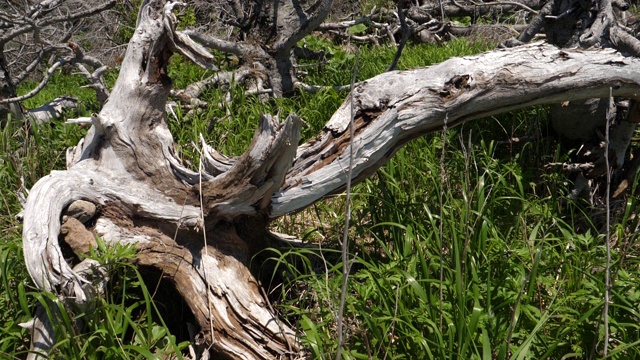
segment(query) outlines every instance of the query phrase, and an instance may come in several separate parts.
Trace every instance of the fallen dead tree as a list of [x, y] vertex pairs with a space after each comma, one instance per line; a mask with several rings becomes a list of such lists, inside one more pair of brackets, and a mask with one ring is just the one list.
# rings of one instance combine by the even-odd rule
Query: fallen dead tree
[[[184, 33], [177, 30], [173, 8], [178, 4], [162, 0], [149, 0], [140, 9], [137, 29], [128, 47], [118, 79], [103, 109], [88, 120], [93, 125], [83, 140], [67, 154], [68, 170], [56, 171], [38, 181], [31, 190], [24, 209], [23, 244], [27, 268], [35, 285], [81, 307], [100, 294], [101, 274], [96, 264], [76, 258], [66, 261], [61, 243], [78, 253], [86, 252], [87, 244], [96, 234], [110, 244], [135, 244], [137, 251], [134, 263], [157, 273], [172, 285], [189, 308], [198, 329], [197, 341], [221, 357], [255, 359], [294, 358], [302, 354], [295, 330], [281, 323], [269, 308], [249, 267], [251, 256], [270, 244], [269, 222], [288, 213], [299, 211], [328, 195], [345, 189], [349, 157], [353, 156], [353, 177], [356, 182], [369, 176], [406, 143], [424, 134], [472, 120], [534, 105], [613, 96], [637, 98], [640, 91], [640, 60], [611, 49], [560, 49], [552, 45], [538, 43], [461, 58], [452, 59], [431, 67], [399, 72], [388, 72], [359, 84], [318, 136], [299, 146], [301, 120], [293, 114], [283, 120], [267, 115], [262, 116], [250, 147], [236, 159], [225, 158], [204, 143], [199, 169], [189, 169], [178, 157], [166, 121], [165, 105], [172, 87], [166, 71], [170, 56], [176, 52], [203, 66], [210, 66], [211, 55]], [[39, 310], [36, 321], [29, 324], [34, 334], [33, 350], [45, 352], [56, 342], [49, 319]], [[70, 205], [76, 207], [79, 200], [97, 206], [77, 221], [69, 220]], [[349, 124], [353, 123], [354, 137], [350, 137]]]

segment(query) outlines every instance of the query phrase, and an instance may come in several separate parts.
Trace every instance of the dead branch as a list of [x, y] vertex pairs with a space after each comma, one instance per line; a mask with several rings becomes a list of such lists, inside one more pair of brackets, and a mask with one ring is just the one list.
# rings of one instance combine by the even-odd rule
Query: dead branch
[[540, 0], [505, 1], [493, 2], [463, 0], [459, 1], [451, 0], [442, 0], [442, 8], [438, 1], [431, 1], [424, 5], [411, 7], [407, 16], [415, 21], [422, 22], [438, 17], [442, 10], [449, 18], [456, 17], [467, 17], [465, 16], [477, 17], [492, 14], [511, 14], [518, 10], [523, 10], [535, 14], [541, 9], [545, 2]]
[[357, 19], [338, 22], [326, 22], [321, 24], [316, 30], [317, 31], [343, 30], [348, 29], [359, 24], [363, 24], [373, 28], [379, 29], [383, 29], [390, 25], [383, 23], [377, 22], [368, 17], [363, 17]]
[[[73, 43], [66, 44], [78, 29], [77, 24], [81, 19], [94, 16], [114, 7], [116, 0], [108, 0], [90, 4], [79, 1], [69, 1], [53, 0], [33, 1], [25, 1], [25, 8], [10, 7], [0, 13], [2, 24], [0, 31], [0, 61], [1, 85], [6, 88], [6, 93], [0, 96], [0, 104], [15, 103], [14, 107], [20, 107], [19, 102], [35, 95], [44, 88], [55, 71], [63, 66], [73, 64], [83, 64], [95, 68], [92, 74], [85, 68], [81, 68], [84, 74], [88, 75], [100, 101], [105, 101], [108, 95], [101, 78], [102, 74], [106, 69], [98, 71], [97, 61], [94, 57], [85, 56], [81, 49]], [[25, 95], [17, 96], [16, 89], [24, 80], [36, 78], [35, 73], [48, 59], [50, 63], [42, 76], [38, 78], [39, 84]], [[72, 50], [72, 55], [62, 55], [70, 49]], [[20, 116], [17, 112], [13, 111], [13, 116]], [[47, 112], [49, 117], [54, 112]], [[39, 111], [34, 113], [45, 114]]]
[[[42, 6], [39, 11], [32, 12], [31, 16], [25, 19], [23, 17], [20, 22], [15, 22], [11, 23], [10, 31], [3, 31], [0, 36], [0, 44], [4, 44], [17, 37], [26, 33], [32, 32], [38, 29], [56, 24], [58, 23], [72, 21], [91, 16], [111, 8], [115, 6], [117, 0], [108, 0], [103, 3], [91, 8], [72, 13], [56, 16], [44, 17], [50, 13], [47, 11], [42, 11]], [[48, 6], [54, 9], [57, 4], [48, 4], [44, 6]], [[42, 2], [41, 5], [46, 2]]]
[[[473, 119], [538, 104], [560, 102], [570, 99], [607, 97], [612, 82], [614, 95], [635, 97], [635, 88], [640, 80], [630, 68], [640, 65], [637, 59], [623, 56], [612, 50], [587, 51], [583, 50], [561, 50], [545, 44], [534, 44], [507, 51], [492, 52], [477, 56], [453, 59], [429, 68], [381, 75], [367, 81], [356, 88], [356, 128], [354, 177], [362, 180], [385, 162], [399, 146], [418, 136], [442, 127], [446, 114], [449, 126]], [[274, 196], [271, 214], [272, 218], [300, 210], [323, 197], [343, 189], [345, 182], [344, 174], [346, 154], [343, 144], [348, 142], [348, 136], [345, 132], [350, 104], [347, 100], [329, 122], [322, 133], [299, 149], [285, 186]], [[546, 63], [541, 63], [538, 59], [545, 59]]]

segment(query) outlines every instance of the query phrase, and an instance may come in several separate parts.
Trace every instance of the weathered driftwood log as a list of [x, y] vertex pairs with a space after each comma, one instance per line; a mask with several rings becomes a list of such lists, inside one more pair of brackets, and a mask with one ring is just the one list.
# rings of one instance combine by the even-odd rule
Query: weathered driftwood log
[[[346, 100], [319, 135], [299, 147], [300, 120], [293, 114], [282, 123], [272, 116], [263, 116], [249, 149], [237, 159], [226, 158], [204, 145], [202, 164], [197, 171], [188, 169], [176, 156], [173, 139], [166, 125], [165, 103], [172, 87], [166, 69], [170, 55], [177, 52], [206, 67], [211, 55], [175, 27], [174, 3], [158, 0], [148, 0], [140, 10], [137, 29], [129, 45], [118, 80], [102, 111], [91, 118], [92, 128], [78, 146], [68, 152], [68, 170], [52, 172], [33, 186], [25, 206], [23, 239], [26, 264], [35, 285], [81, 305], [100, 292], [64, 259], [59, 242], [62, 212], [75, 201], [84, 200], [99, 206], [89, 229], [109, 243], [135, 244], [138, 250], [136, 263], [155, 270], [171, 283], [189, 307], [200, 332], [197, 338], [223, 357], [268, 359], [297, 356], [299, 349], [294, 330], [280, 323], [269, 309], [248, 266], [251, 255], [268, 244], [268, 222], [287, 213], [302, 210], [323, 197], [342, 190], [346, 182], [350, 140], [353, 144], [353, 175], [358, 181], [375, 172], [400, 146], [425, 133], [467, 121], [533, 105], [614, 95], [636, 98], [640, 95], [640, 60], [624, 56], [613, 50], [563, 50], [541, 43], [450, 60], [429, 68], [386, 73], [358, 85], [351, 100]], [[52, 339], [51, 328], [40, 315], [33, 330], [45, 339]], [[355, 137], [351, 140], [348, 129], [353, 106]], [[36, 348], [45, 351], [49, 340]]]

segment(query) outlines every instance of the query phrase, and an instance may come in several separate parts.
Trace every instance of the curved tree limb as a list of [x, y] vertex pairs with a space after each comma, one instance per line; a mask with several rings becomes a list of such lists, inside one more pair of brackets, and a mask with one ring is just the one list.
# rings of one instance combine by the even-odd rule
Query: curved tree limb
[[[447, 117], [449, 126], [467, 121], [529, 106], [573, 100], [608, 96], [609, 87], [613, 86], [613, 95], [637, 98], [640, 93], [640, 60], [623, 56], [613, 50], [561, 50], [549, 45], [538, 43], [514, 48], [509, 51], [495, 51], [476, 56], [452, 59], [432, 67], [407, 71], [387, 73], [373, 78], [358, 86], [354, 97], [356, 114], [355, 162], [353, 172], [355, 178], [360, 181], [371, 174], [389, 158], [401, 146], [412, 139], [442, 127]], [[287, 175], [285, 186], [274, 195], [271, 214], [272, 218], [303, 209], [323, 197], [342, 190], [345, 184], [348, 154], [345, 145], [350, 140], [345, 128], [349, 118], [350, 100], [347, 100], [333, 116], [322, 133], [299, 148], [292, 168]]]
[[0, 99], [0, 104], [10, 103], [15, 102], [20, 102], [31, 98], [39, 93], [48, 83], [51, 77], [57, 69], [71, 62], [75, 59], [75, 56], [70, 55], [60, 59], [50, 67], [47, 69], [43, 78], [38, 85], [31, 90], [27, 93], [23, 95], [4, 99]]
[[522, 43], [527, 43], [532, 40], [535, 35], [538, 34], [543, 27], [548, 21], [548, 16], [553, 14], [558, 2], [555, 0], [551, 0], [546, 3], [542, 8], [535, 18], [531, 21], [525, 30], [519, 35], [518, 40]]
[[278, 25], [282, 30], [278, 33], [278, 38], [272, 47], [275, 52], [289, 51], [301, 40], [317, 28], [329, 14], [333, 0], [319, 0], [308, 9], [304, 10], [300, 7], [300, 3], [294, 0], [290, 5], [279, 7], [278, 14]]
[[449, 17], [481, 16], [493, 13], [512, 13], [518, 10], [524, 10], [535, 14], [544, 5], [545, 1], [537, 0], [518, 0], [493, 2], [473, 1], [453, 1], [443, 0], [441, 8], [439, 1], [430, 1], [421, 6], [414, 6], [409, 10], [408, 17], [417, 21], [421, 22], [431, 18], [438, 17], [442, 11]]
[[398, 18], [400, 23], [401, 31], [401, 36], [400, 43], [398, 44], [396, 52], [392, 61], [388, 67], [387, 67], [386, 71], [391, 71], [396, 69], [399, 60], [402, 54], [402, 52], [408, 40], [414, 31], [408, 25], [405, 17], [405, 13], [407, 4], [407, 0], [399, 0], [397, 6], [397, 10]]
[[241, 42], [228, 41], [213, 37], [209, 35], [200, 33], [193, 30], [186, 30], [182, 32], [203, 45], [213, 49], [243, 57], [250, 56], [266, 57], [266, 54], [260, 47]]

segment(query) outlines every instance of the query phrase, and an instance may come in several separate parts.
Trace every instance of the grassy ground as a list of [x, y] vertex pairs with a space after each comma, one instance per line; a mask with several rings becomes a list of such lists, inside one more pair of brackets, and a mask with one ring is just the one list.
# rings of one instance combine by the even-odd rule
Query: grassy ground
[[[543, 166], [548, 162], [565, 160], [566, 152], [548, 132], [546, 108], [535, 108], [497, 118], [482, 120], [415, 140], [403, 149], [373, 177], [354, 188], [351, 239], [351, 272], [345, 314], [346, 330], [345, 359], [577, 359], [602, 357], [605, 246], [601, 210], [567, 200], [572, 180]], [[84, 131], [58, 122], [36, 128], [5, 126], [0, 139], [0, 200], [3, 208], [0, 223], [0, 358], [23, 358], [28, 347], [28, 333], [16, 325], [29, 319], [37, 302], [66, 314], [64, 304], [32, 289], [21, 255], [20, 224], [13, 218], [20, 209], [17, 193], [22, 181], [28, 189], [38, 178], [64, 166], [64, 149], [77, 143]], [[344, 195], [325, 200], [302, 213], [282, 218], [272, 227], [322, 245], [323, 251], [269, 252], [277, 277], [286, 279], [284, 284], [271, 290], [278, 312], [301, 332], [312, 358], [334, 358], [337, 349], [336, 318], [342, 275], [337, 249], [344, 222]], [[88, 331], [78, 334], [65, 316], [60, 317], [58, 352], [68, 358], [152, 358], [155, 354], [184, 351], [186, 344], [168, 335], [139, 273], [121, 260], [133, 255], [129, 249], [99, 249], [92, 256], [111, 265], [114, 280], [110, 297], [98, 303], [96, 312], [78, 314], [88, 325]], [[177, 118], [170, 117], [170, 127], [185, 159], [196, 162], [197, 153], [190, 143], [202, 132], [213, 147], [228, 154], [241, 154], [250, 141], [260, 113], [300, 114], [308, 123], [302, 134], [306, 139], [318, 131], [347, 95], [330, 90], [265, 103], [232, 87], [231, 102], [223, 102], [224, 92], [212, 91], [205, 96], [212, 106], [193, 117], [177, 112]], [[635, 189], [627, 200], [614, 204], [612, 301], [609, 314], [610, 333], [609, 357], [619, 359], [640, 358], [640, 268], [635, 209], [638, 199]], [[341, 50], [322, 39], [306, 38], [306, 45], [333, 55], [327, 63], [306, 66], [308, 84], [343, 85], [350, 81], [355, 54]], [[399, 68], [433, 65], [447, 58], [485, 51], [485, 46], [459, 40], [440, 47], [423, 45], [407, 47]], [[62, 94], [81, 96], [88, 112], [97, 110], [89, 92], [78, 93], [79, 79], [60, 75], [48, 89], [25, 105], [33, 107]], [[358, 78], [362, 81], [383, 71], [394, 56], [391, 48], [361, 48]], [[170, 73], [178, 87], [208, 75], [176, 58]], [[501, 140], [532, 134], [536, 140], [518, 144], [504, 144]]]

